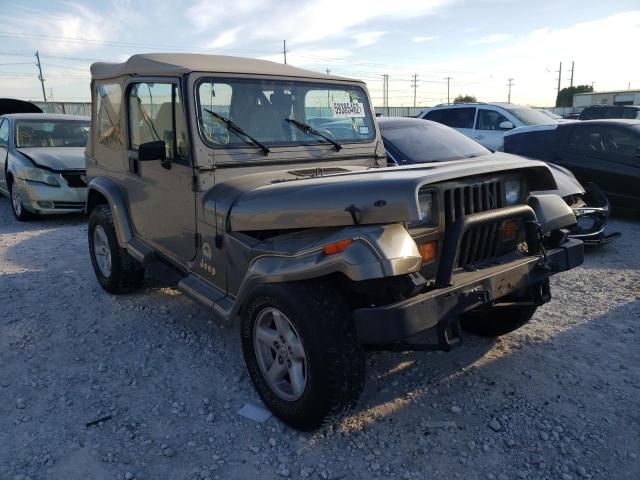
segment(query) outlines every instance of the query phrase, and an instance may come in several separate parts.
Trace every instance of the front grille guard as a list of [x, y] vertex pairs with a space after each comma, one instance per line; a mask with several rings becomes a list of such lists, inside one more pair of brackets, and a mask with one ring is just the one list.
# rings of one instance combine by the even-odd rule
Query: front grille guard
[[527, 254], [531, 256], [539, 254], [542, 248], [537, 220], [533, 209], [527, 205], [517, 205], [473, 214], [458, 218], [447, 228], [444, 239], [444, 245], [436, 276], [436, 287], [443, 287], [450, 286], [452, 277], [457, 264], [464, 234], [470, 229], [485, 224], [501, 222], [507, 220], [519, 220], [523, 222], [527, 247]]

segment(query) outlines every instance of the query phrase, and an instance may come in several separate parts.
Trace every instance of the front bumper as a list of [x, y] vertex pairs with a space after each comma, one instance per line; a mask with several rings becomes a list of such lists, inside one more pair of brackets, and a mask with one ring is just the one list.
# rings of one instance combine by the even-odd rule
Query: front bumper
[[587, 202], [587, 206], [572, 208], [577, 221], [576, 225], [569, 230], [570, 237], [583, 241], [586, 246], [593, 247], [601, 246], [609, 243], [615, 240], [621, 236], [621, 232], [615, 232], [609, 234], [605, 233], [606, 227], [611, 210], [609, 201], [599, 188], [593, 183], [588, 183], [586, 187], [585, 199]]
[[23, 205], [27, 210], [43, 214], [58, 214], [83, 212], [86, 204], [88, 188], [73, 188], [68, 186], [62, 179], [59, 187], [55, 187], [28, 181], [21, 179], [16, 179], [15, 187], [19, 188]]
[[361, 308], [354, 311], [354, 320], [359, 342], [370, 345], [387, 344], [403, 340], [440, 324], [469, 310], [488, 304], [524, 288], [541, 283], [553, 274], [573, 268], [581, 264], [584, 257], [583, 243], [578, 240], [570, 239], [561, 245], [546, 252], [546, 261], [542, 264], [540, 256], [536, 255], [524, 257], [517, 253], [495, 260], [496, 265], [474, 271], [459, 270], [451, 275], [449, 285], [429, 291], [395, 303], [378, 307]]

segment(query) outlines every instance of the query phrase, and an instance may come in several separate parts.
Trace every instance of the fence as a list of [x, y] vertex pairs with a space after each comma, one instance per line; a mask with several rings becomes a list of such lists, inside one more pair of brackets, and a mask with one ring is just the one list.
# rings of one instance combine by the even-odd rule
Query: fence
[[415, 117], [422, 111], [424, 107], [374, 107], [375, 113], [378, 115], [395, 117], [393, 116]]
[[55, 113], [84, 116], [91, 116], [91, 103], [85, 102], [55, 102], [33, 101], [33, 103], [43, 110], [46, 113]]

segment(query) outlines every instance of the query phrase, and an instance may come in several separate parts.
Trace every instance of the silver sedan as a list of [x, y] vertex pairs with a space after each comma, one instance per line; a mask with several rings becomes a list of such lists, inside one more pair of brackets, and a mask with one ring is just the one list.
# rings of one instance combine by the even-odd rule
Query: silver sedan
[[84, 151], [88, 136], [90, 124], [89, 118], [68, 115], [50, 114], [17, 114], [0, 115], [0, 192], [10, 197], [13, 212], [16, 218], [21, 221], [27, 220], [37, 214], [56, 214], [82, 212], [85, 206], [87, 193]]

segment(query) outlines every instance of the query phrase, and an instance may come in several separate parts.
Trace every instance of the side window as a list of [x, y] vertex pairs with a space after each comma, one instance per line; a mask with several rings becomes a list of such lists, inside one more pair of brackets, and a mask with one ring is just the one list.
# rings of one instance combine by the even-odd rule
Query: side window
[[428, 120], [433, 121], [440, 123], [443, 123], [442, 119], [443, 117], [443, 110], [432, 110], [426, 114], [424, 118]]
[[130, 88], [128, 96], [129, 134], [130, 149], [137, 150], [141, 144], [154, 141], [164, 141], [166, 146], [166, 159], [187, 161], [187, 144], [186, 121], [184, 117], [183, 108], [175, 85], [167, 83], [151, 83], [145, 82], [133, 84]]
[[476, 129], [481, 130], [500, 130], [499, 125], [503, 122], [508, 121], [508, 119], [497, 111], [484, 109], [478, 109], [478, 113], [476, 125]]
[[118, 149], [122, 146], [122, 131], [120, 123], [121, 114], [122, 92], [121, 86], [116, 83], [96, 84], [96, 130], [97, 142], [105, 146]]
[[1, 121], [0, 119], [0, 146], [6, 147], [8, 146], [9, 132], [9, 124], [7, 120], [6, 119], [2, 119]]
[[441, 123], [453, 128], [461, 128], [472, 129], [474, 124], [476, 108], [453, 108], [442, 110], [443, 115]]
[[609, 135], [606, 135], [603, 143], [605, 152], [622, 155], [632, 155], [637, 152], [640, 152], [640, 136], [622, 128], [610, 128], [605, 132]]
[[567, 140], [567, 148], [574, 151], [590, 153], [600, 152], [604, 152], [604, 145], [603, 141], [604, 137], [602, 127], [597, 125], [579, 125], [573, 127], [571, 132]]

